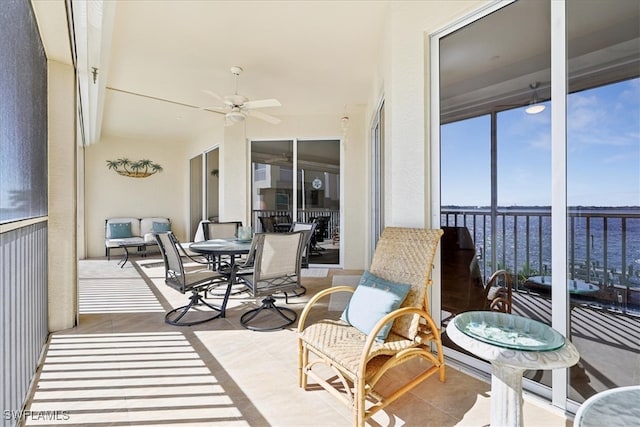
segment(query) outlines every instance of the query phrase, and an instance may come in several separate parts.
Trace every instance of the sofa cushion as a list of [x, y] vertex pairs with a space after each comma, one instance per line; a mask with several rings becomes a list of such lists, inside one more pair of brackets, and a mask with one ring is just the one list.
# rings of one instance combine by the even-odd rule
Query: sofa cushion
[[105, 234], [106, 239], [112, 238], [110, 233], [110, 229], [109, 224], [114, 223], [131, 223], [131, 236], [137, 236], [141, 237], [142, 235], [140, 232], [140, 221], [138, 218], [126, 217], [120, 217], [118, 218], [111, 218], [107, 220], [107, 224]]
[[155, 232], [166, 232], [171, 231], [171, 224], [167, 222], [158, 222], [154, 221], [152, 224], [152, 231]]
[[132, 237], [131, 230], [131, 222], [117, 223], [108, 223], [109, 235], [111, 239], [114, 239], [128, 238]]
[[170, 224], [169, 218], [157, 217], [145, 217], [140, 220], [140, 231], [139, 236], [145, 236], [150, 233], [154, 231], [153, 227], [153, 223], [163, 223]]

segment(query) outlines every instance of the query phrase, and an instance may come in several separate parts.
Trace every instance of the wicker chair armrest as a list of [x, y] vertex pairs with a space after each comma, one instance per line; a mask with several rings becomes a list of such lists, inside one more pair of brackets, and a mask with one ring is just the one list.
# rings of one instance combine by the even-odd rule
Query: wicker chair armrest
[[505, 283], [510, 286], [511, 284], [511, 277], [508, 271], [503, 269], [502, 270], [498, 270], [493, 273], [487, 282], [487, 286], [492, 286], [497, 279], [501, 276], [504, 276]]
[[[429, 314], [421, 308], [415, 307], [405, 307], [396, 310], [388, 314], [379, 320], [368, 335], [362, 350], [359, 363], [359, 372], [356, 373], [360, 378], [364, 378], [366, 374], [367, 364], [369, 361], [377, 356], [377, 352], [371, 349], [376, 341], [375, 338], [382, 327], [389, 322], [406, 315], [418, 315], [425, 321], [433, 336], [432, 342], [440, 342], [441, 338], [440, 331]], [[419, 342], [416, 336], [416, 342]]]
[[371, 351], [373, 346], [376, 341], [375, 339], [380, 330], [388, 323], [394, 321], [398, 318], [408, 315], [418, 315], [425, 320], [435, 337], [439, 337], [440, 332], [435, 323], [429, 314], [421, 308], [415, 307], [404, 307], [393, 311], [381, 318], [374, 326], [368, 335], [361, 353], [359, 366], [363, 369], [366, 369], [366, 364], [372, 357], [375, 357], [375, 352]]
[[337, 286], [328, 288], [321, 291], [314, 295], [307, 303], [301, 313], [299, 317], [298, 328], [298, 333], [302, 332], [304, 329], [306, 319], [311, 310], [316, 303], [322, 298], [333, 293], [340, 292], [355, 292], [355, 288], [350, 286], [342, 285], [344, 286]]
[[[507, 270], [498, 270], [493, 273], [487, 282], [484, 292], [485, 308], [487, 309], [501, 311], [511, 313], [512, 307], [512, 298], [511, 275]], [[497, 293], [492, 297], [490, 295], [491, 290], [502, 277], [505, 286], [501, 291]]]

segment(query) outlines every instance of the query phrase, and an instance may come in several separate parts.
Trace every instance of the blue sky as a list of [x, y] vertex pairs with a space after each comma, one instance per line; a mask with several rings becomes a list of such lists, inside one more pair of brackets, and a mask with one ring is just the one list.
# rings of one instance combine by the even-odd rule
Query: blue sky
[[[568, 204], [588, 206], [640, 206], [640, 78], [626, 81], [572, 94], [568, 97], [568, 149], [567, 154], [568, 170]], [[521, 107], [498, 114], [498, 204], [504, 206], [551, 205], [551, 127], [550, 104], [546, 102], [547, 108], [541, 114], [527, 115]], [[487, 206], [490, 201], [490, 122], [489, 115], [443, 126], [441, 132], [441, 182], [442, 188], [441, 201], [443, 205], [458, 205]]]

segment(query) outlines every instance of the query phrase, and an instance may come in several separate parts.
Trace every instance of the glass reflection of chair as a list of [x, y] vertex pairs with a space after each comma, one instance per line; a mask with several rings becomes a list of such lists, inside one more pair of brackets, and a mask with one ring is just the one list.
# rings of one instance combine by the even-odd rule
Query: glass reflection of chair
[[485, 285], [479, 266], [474, 243], [469, 231], [466, 227], [442, 227], [444, 233], [441, 244], [442, 274], [442, 309], [454, 315], [465, 311], [478, 310], [491, 310], [511, 313], [512, 307], [512, 291], [510, 274], [505, 270], [499, 270], [493, 273]]
[[273, 225], [276, 232], [288, 232], [292, 224], [292, 220], [290, 214], [279, 214], [273, 215], [271, 217], [273, 221]]
[[328, 217], [311, 217], [310, 220], [311, 222], [316, 223], [316, 228], [315, 228], [311, 242], [311, 249], [310, 254], [321, 255], [325, 248], [321, 247], [318, 243], [324, 241], [324, 235], [328, 222]]
[[[242, 277], [252, 297], [264, 297], [260, 307], [246, 311], [240, 318], [240, 322], [245, 328], [258, 331], [265, 331], [282, 329], [295, 322], [297, 315], [294, 310], [276, 305], [273, 295], [279, 293], [285, 294], [285, 303], [288, 303], [287, 293], [295, 290], [301, 286], [300, 279], [301, 262], [305, 239], [305, 234], [300, 232], [292, 233], [258, 233], [254, 235], [251, 248], [247, 260], [244, 264], [236, 264], [237, 274]], [[279, 323], [274, 323], [274, 319], [281, 319]]]
[[259, 216], [258, 219], [259, 219], [262, 230], [262, 232], [268, 233], [272, 233], [276, 231], [275, 229], [274, 222], [273, 218], [269, 216], [270, 217], [263, 216]]
[[[189, 326], [210, 321], [220, 316], [221, 308], [205, 301], [201, 294], [206, 293], [209, 287], [222, 283], [227, 283], [224, 275], [210, 269], [208, 262], [195, 259], [184, 252], [180, 243], [171, 231], [162, 233], [153, 233], [161, 252], [165, 266], [165, 283], [172, 288], [183, 294], [191, 292], [188, 304], [169, 311], [165, 316], [165, 322], [172, 325], [181, 326]], [[182, 257], [204, 267], [185, 268]], [[213, 315], [201, 311], [202, 306], [211, 309], [214, 313]], [[196, 315], [194, 320], [186, 320], [194, 317], [189, 314], [199, 313], [201, 316]]]
[[317, 221], [318, 225], [316, 229], [316, 238], [317, 242], [323, 242], [325, 238], [329, 238], [329, 232], [330, 216], [318, 216]]

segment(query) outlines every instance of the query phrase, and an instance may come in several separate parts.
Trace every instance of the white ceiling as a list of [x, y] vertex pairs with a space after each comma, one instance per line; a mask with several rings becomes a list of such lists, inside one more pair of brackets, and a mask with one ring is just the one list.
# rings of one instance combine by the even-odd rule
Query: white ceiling
[[107, 66], [100, 64], [98, 77], [106, 87], [102, 134], [151, 139], [179, 139], [193, 137], [203, 128], [216, 121], [223, 124], [221, 115], [192, 108], [219, 105], [213, 98], [202, 92], [207, 89], [224, 96], [233, 93], [233, 78], [229, 67], [237, 65], [245, 69], [238, 79], [238, 92], [251, 100], [277, 98], [283, 107], [259, 110], [277, 117], [312, 114], [334, 114], [338, 117], [350, 108], [367, 103], [389, 1], [147, 1], [128, 0], [105, 3], [105, 7], [115, 7], [111, 40], [102, 40], [101, 49], [108, 49]]
[[[224, 125], [223, 115], [201, 110], [197, 107], [216, 105], [216, 101], [202, 90], [207, 89], [224, 96], [233, 93], [233, 77], [229, 69], [236, 65], [245, 68], [239, 79], [239, 93], [251, 99], [278, 98], [283, 107], [260, 110], [286, 120], [296, 115], [325, 114], [340, 116], [369, 101], [372, 80], [379, 66], [381, 47], [392, 0], [315, 1], [307, 0], [272, 1], [156, 0], [74, 1], [74, 5], [85, 4], [88, 9], [102, 7], [100, 15], [104, 32], [98, 42], [100, 52], [89, 55], [85, 68], [99, 67], [96, 86], [102, 87], [98, 100], [105, 110], [96, 113], [102, 120], [102, 135], [153, 140], [187, 140], [199, 135], [204, 128]], [[440, 57], [442, 112], [451, 120], [487, 112], [505, 104], [525, 104], [531, 95], [528, 85], [535, 80], [543, 83], [539, 94], [544, 98], [549, 89], [549, 5], [539, 1], [519, 1], [444, 39]], [[584, 82], [570, 81], [575, 90], [639, 74], [639, 59], [635, 54], [639, 43], [638, 0], [617, 0], [613, 2], [585, 0], [572, 12], [568, 27], [573, 68]], [[51, 0], [33, 0], [37, 15], [51, 16]], [[50, 31], [62, 37], [64, 31]], [[247, 118], [249, 126], [257, 118]], [[74, 21], [83, 19], [74, 13]], [[45, 43], [53, 38], [44, 35]]]

